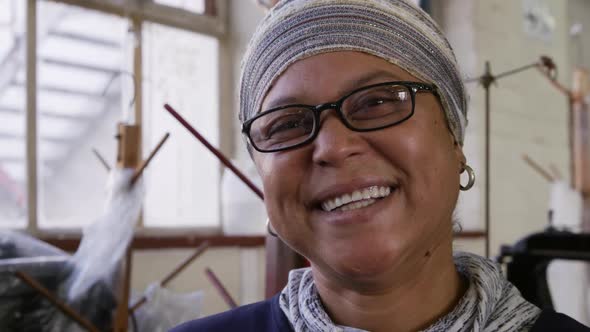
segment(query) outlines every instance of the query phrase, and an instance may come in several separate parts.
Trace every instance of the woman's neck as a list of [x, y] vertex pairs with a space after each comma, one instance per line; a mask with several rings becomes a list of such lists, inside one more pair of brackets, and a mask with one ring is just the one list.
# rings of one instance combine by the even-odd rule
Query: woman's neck
[[335, 324], [363, 329], [371, 332], [390, 331], [414, 331], [426, 328], [450, 311], [455, 307], [467, 289], [467, 283], [457, 271], [452, 258], [452, 249], [449, 244], [448, 248], [439, 247], [435, 250], [414, 263], [397, 270], [395, 280], [386, 287], [382, 284], [379, 288], [368, 291], [365, 285], [361, 291], [326, 278], [320, 271], [314, 268], [314, 277], [317, 289], [327, 312]]

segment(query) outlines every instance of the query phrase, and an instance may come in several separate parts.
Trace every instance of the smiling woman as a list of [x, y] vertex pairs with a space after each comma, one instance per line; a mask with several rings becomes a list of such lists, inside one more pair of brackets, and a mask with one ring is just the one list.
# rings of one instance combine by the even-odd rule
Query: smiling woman
[[[240, 100], [240, 115], [243, 133], [263, 183], [265, 204], [274, 233], [292, 248], [310, 261], [312, 267], [291, 271], [287, 287], [272, 299], [183, 325], [173, 331], [509, 331], [588, 330], [568, 317], [540, 309], [524, 300], [514, 286], [504, 279], [498, 266], [480, 256], [452, 251], [453, 229], [452, 217], [460, 190], [468, 190], [473, 184], [474, 172], [468, 165], [462, 149], [467, 118], [466, 95], [452, 49], [436, 24], [421, 10], [410, 2], [399, 0], [283, 0], [262, 21], [243, 59]], [[469, 173], [470, 183], [462, 186], [459, 175], [464, 172]]]

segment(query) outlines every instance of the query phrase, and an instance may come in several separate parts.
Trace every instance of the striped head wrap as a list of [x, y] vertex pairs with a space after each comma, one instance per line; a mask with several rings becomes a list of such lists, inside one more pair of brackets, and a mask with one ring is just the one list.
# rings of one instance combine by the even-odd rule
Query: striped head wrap
[[240, 120], [244, 122], [260, 111], [263, 100], [274, 81], [294, 62], [317, 54], [339, 51], [357, 51], [374, 55], [400, 67], [424, 82], [435, 84], [438, 88], [440, 99], [450, 129], [458, 143], [462, 145], [466, 124], [467, 98], [454, 54], [451, 47], [436, 23], [421, 9], [405, 0], [283, 0], [276, 5], [261, 22], [249, 44], [242, 62], [239, 94], [240, 112]]

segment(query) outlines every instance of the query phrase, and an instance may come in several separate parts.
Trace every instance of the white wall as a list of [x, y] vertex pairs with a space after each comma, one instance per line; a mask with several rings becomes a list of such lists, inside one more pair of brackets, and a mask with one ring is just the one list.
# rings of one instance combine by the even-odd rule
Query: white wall
[[568, 17], [570, 26], [579, 22], [582, 26], [582, 31], [579, 37], [569, 37], [569, 56], [571, 65], [574, 66], [580, 65], [590, 69], [590, 1], [586, 0], [568, 0]]

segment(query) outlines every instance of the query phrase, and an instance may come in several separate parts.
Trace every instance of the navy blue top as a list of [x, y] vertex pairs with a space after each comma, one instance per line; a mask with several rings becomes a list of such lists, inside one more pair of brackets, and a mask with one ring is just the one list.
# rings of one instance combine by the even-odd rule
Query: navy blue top
[[[292, 332], [293, 330], [288, 320], [280, 308], [279, 301], [279, 295], [275, 295], [274, 297], [268, 300], [244, 306], [228, 311], [185, 323], [174, 328], [169, 332], [197, 332], [206, 331], [223, 332], [227, 331], [246, 332]], [[530, 332], [590, 332], [590, 328], [584, 326], [566, 315], [549, 310], [543, 310]]]
[[169, 332], [185, 332], [208, 331], [222, 332], [226, 331], [255, 332], [269, 332], [280, 331], [291, 332], [293, 330], [287, 318], [282, 311], [279, 304], [279, 293], [268, 300], [243, 306], [224, 312], [185, 323], [174, 328]]

